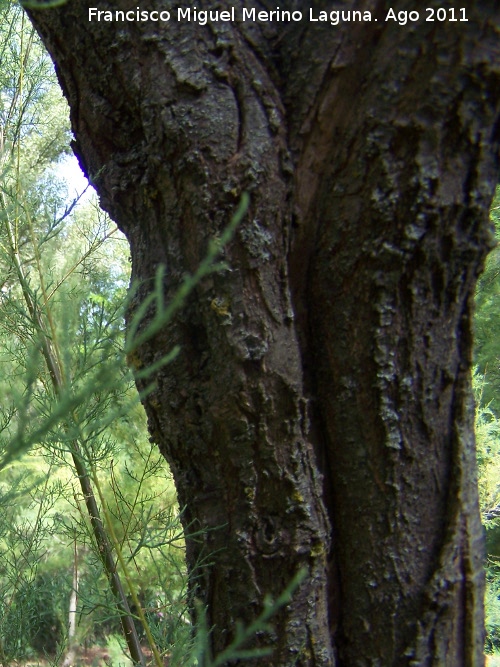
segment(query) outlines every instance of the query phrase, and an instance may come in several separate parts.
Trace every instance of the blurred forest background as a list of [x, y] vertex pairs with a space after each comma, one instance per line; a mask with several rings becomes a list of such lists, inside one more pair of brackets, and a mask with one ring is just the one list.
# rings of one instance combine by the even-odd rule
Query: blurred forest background
[[186, 582], [182, 536], [172, 479], [163, 458], [149, 441], [145, 417], [123, 354], [124, 305], [129, 279], [128, 243], [98, 206], [94, 195], [78, 198], [63, 176], [70, 143], [68, 113], [50, 61], [19, 6], [6, 1], [0, 5], [0, 384], [0, 664], [9, 665], [42, 659], [59, 664], [76, 647], [82, 653], [76, 663], [127, 665], [119, 615], [102, 566], [102, 547], [96, 539], [81, 483], [83, 465], [98, 502], [110, 543], [120, 551], [126, 570], [128, 603], [135, 616], [139, 601], [160, 654], [171, 654], [173, 643], [180, 649], [191, 638], [186, 613]]
[[[188, 586], [184, 567], [183, 539], [173, 483], [165, 462], [149, 440], [144, 414], [124, 357], [124, 313], [129, 276], [128, 243], [98, 206], [94, 196], [76, 197], [63, 173], [71, 139], [67, 111], [50, 61], [19, 6], [0, 0], [0, 387], [0, 664], [88, 664], [129, 665], [118, 611], [102, 562], [105, 548], [89, 512], [87, 486], [92, 489], [115, 558], [119, 560], [130, 612], [140, 624], [139, 640], [156, 653], [156, 664], [197, 664], [187, 609]], [[486, 653], [500, 654], [500, 249], [492, 251], [477, 290], [475, 388], [480, 497], [487, 542]], [[500, 238], [500, 193], [490, 212]]]
[[[475, 334], [475, 371], [473, 379], [476, 404], [476, 431], [479, 477], [479, 488], [482, 518], [486, 531], [487, 562], [486, 619], [487, 638], [486, 643], [486, 652], [500, 655], [500, 249], [498, 245], [489, 255], [484, 272], [479, 282], [476, 295]], [[495, 227], [496, 238], [500, 242], [500, 188], [497, 192], [491, 211], [491, 219]]]

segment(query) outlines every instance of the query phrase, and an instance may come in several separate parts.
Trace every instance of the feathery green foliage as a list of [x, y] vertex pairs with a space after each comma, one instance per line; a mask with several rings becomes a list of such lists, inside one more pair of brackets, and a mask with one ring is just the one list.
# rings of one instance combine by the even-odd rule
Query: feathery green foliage
[[[478, 465], [479, 474], [478, 478], [481, 510], [486, 532], [487, 565], [486, 618], [486, 651], [492, 653], [500, 650], [500, 435], [500, 335], [500, 255], [498, 245], [490, 254], [487, 260], [484, 273], [479, 281], [476, 296], [475, 331], [475, 358], [477, 366], [474, 381], [476, 400], [476, 434]], [[491, 220], [495, 227], [496, 237], [500, 238], [500, 188], [499, 187], [491, 209]]]
[[[482, 376], [482, 400], [484, 405], [488, 405], [496, 415], [500, 415], [500, 335], [495, 334], [500, 331], [500, 246], [496, 246], [488, 256], [484, 272], [479, 281], [476, 294], [475, 339], [475, 358], [479, 374]], [[500, 241], [500, 187], [497, 191], [491, 210], [491, 219], [495, 229], [496, 238]]]

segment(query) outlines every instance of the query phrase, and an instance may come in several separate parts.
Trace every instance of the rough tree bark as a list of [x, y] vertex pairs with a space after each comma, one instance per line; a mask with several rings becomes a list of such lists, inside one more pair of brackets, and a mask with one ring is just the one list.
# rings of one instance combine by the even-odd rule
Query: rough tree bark
[[[420, 19], [403, 26], [386, 18], [389, 2], [289, 2], [286, 9], [303, 10], [302, 22], [176, 21], [175, 2], [152, 3], [172, 11], [171, 22], [89, 22], [87, 3], [72, 0], [62, 7], [29, 12], [52, 57], [70, 106], [77, 156], [95, 183], [102, 204], [130, 239], [134, 275], [147, 291], [159, 263], [166, 264], [165, 294], [171, 297], [186, 272], [193, 271], [205, 254], [208, 240], [226, 225], [243, 191], [251, 193], [251, 208], [224, 256], [231, 269], [203, 281], [176, 320], [140, 351], [140, 364], [149, 364], [178, 342], [183, 351], [174, 363], [157, 375], [157, 390], [145, 401], [151, 433], [172, 467], [186, 524], [208, 528], [204, 544], [188, 540], [188, 566], [196, 573], [197, 595], [207, 604], [215, 652], [227, 645], [237, 618], [248, 622], [259, 613], [265, 592], [277, 596], [302, 565], [309, 573], [290, 604], [277, 618], [273, 637], [274, 655], [254, 663], [281, 666], [477, 666], [483, 664], [482, 539], [477, 500], [470, 378], [472, 293], [490, 238], [488, 211], [497, 177], [500, 107], [499, 3], [462, 2], [466, 21], [425, 21], [429, 13], [409, 2], [398, 2], [398, 11], [420, 9]], [[309, 6], [317, 17], [321, 10], [369, 10], [376, 21], [317, 22], [309, 20]], [[136, 10], [136, 1], [102, 2], [98, 10]], [[243, 6], [275, 11], [265, 0], [233, 3], [239, 17]], [[198, 2], [198, 9], [229, 9], [229, 2]]]

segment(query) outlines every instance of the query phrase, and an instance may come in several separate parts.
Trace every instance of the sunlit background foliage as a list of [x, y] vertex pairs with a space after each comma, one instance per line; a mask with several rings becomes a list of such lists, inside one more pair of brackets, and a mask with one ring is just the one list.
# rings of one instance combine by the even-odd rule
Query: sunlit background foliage
[[[500, 247], [496, 246], [490, 254], [487, 260], [484, 272], [479, 282], [476, 295], [475, 336], [475, 368], [474, 382], [476, 401], [476, 431], [479, 471], [479, 486], [481, 509], [485, 529], [487, 557], [486, 625], [487, 633], [486, 650], [490, 653], [500, 653]], [[495, 229], [496, 239], [500, 240], [500, 188], [497, 193], [491, 209], [491, 219]]]
[[[171, 653], [173, 643], [179, 646], [191, 641], [186, 609], [187, 586], [183, 555], [183, 539], [172, 479], [163, 458], [149, 441], [145, 418], [128, 368], [113, 361], [123, 348], [123, 306], [129, 279], [128, 243], [97, 205], [95, 196], [76, 201], [63, 174], [71, 137], [67, 107], [56, 81], [51, 63], [18, 4], [1, 2], [0, 11], [0, 394], [0, 664], [9, 665], [32, 658], [61, 662], [70, 648], [100, 646], [108, 663], [127, 664], [116, 606], [109, 589], [71, 455], [75, 436], [83, 443], [85, 463], [98, 491], [128, 567], [128, 574], [160, 653]], [[80, 397], [72, 406], [71, 420], [50, 421], [61, 401], [41, 350], [46, 334], [60, 367], [64, 385]], [[93, 385], [95, 372], [108, 362], [106, 383]], [[128, 599], [133, 613], [137, 613], [133, 599]]]

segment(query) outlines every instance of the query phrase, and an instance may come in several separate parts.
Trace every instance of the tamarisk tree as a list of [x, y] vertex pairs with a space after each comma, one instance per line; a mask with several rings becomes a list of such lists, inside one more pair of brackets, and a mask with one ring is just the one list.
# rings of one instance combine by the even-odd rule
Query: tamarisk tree
[[276, 614], [273, 634], [255, 637], [254, 646], [272, 646], [273, 654], [247, 663], [279, 666], [477, 666], [483, 664], [483, 610], [482, 533], [478, 510], [470, 378], [472, 297], [476, 279], [491, 241], [488, 212], [497, 178], [500, 117], [500, 4], [463, 0], [460, 9], [415, 11], [414, 3], [400, 1], [396, 13], [383, 1], [337, 2], [293, 0], [282, 10], [263, 0], [249, 0], [244, 21], [241, 2], [184, 3], [182, 11], [170, 0], [140, 8], [130, 0], [105, 0], [95, 13], [79, 0], [53, 7], [30, 5], [29, 14], [53, 58], [71, 113], [75, 151], [106, 209], [130, 240], [134, 278], [140, 285], [131, 307], [138, 306], [153, 284], [157, 267], [164, 264], [164, 296], [170, 300], [183, 280], [204, 259], [210, 239], [222, 233], [244, 191], [252, 198], [246, 217], [223, 252], [225, 268], [201, 281], [173, 322], [137, 350], [130, 361], [138, 368], [148, 367], [175, 345], [182, 349], [175, 361], [155, 374], [155, 389], [144, 398], [151, 434], [173, 469], [185, 524], [205, 530], [203, 538], [187, 540], [187, 561], [193, 575], [193, 592], [206, 609], [215, 654], [230, 642], [238, 619], [248, 624], [259, 615], [266, 593], [277, 597], [300, 568], [307, 572], [289, 605]]

